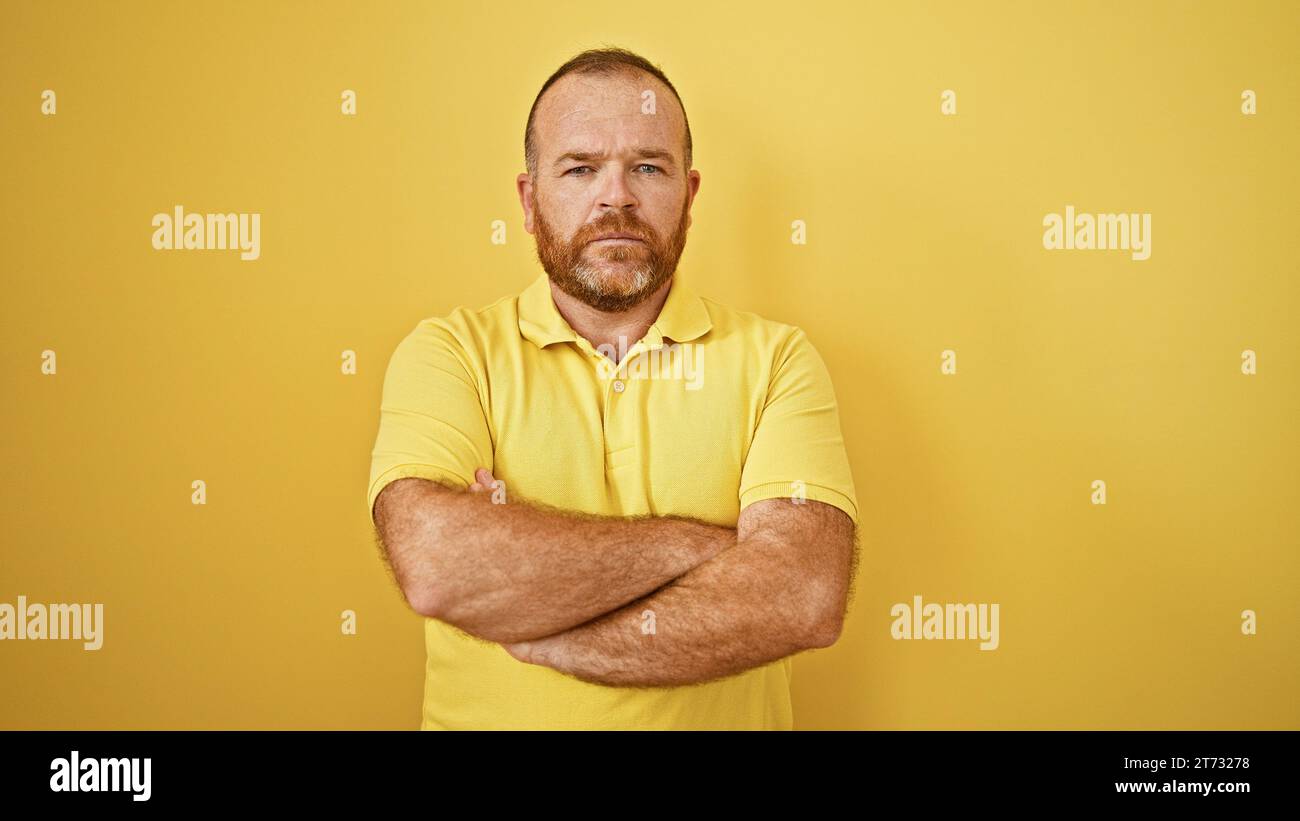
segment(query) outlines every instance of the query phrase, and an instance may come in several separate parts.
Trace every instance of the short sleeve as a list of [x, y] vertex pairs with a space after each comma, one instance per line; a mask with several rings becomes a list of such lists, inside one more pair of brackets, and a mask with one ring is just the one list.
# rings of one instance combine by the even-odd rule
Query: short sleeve
[[774, 365], [766, 399], [742, 470], [739, 494], [740, 510], [757, 501], [772, 498], [805, 498], [839, 507], [858, 525], [856, 493], [841, 430], [837, 404], [829, 373], [820, 355], [801, 329], [796, 328], [787, 340]]
[[416, 477], [449, 483], [462, 488], [470, 486], [476, 467], [492, 468], [492, 442], [471, 359], [454, 333], [439, 320], [425, 319], [401, 341], [390, 358], [383, 386], [378, 432], [372, 452], [367, 502], [373, 524], [375, 500], [386, 485], [401, 478]]

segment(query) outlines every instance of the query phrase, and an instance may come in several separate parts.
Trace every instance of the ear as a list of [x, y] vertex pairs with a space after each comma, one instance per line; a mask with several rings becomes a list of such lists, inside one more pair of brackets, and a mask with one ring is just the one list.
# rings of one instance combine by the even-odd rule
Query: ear
[[694, 200], [698, 193], [701, 181], [701, 174], [696, 170], [691, 170], [688, 175], [687, 229], [690, 227], [693, 221], [693, 216], [691, 209]]
[[524, 226], [526, 231], [531, 234], [535, 233], [534, 214], [532, 206], [533, 185], [531, 177], [526, 173], [520, 173], [516, 180], [518, 194], [524, 214]]

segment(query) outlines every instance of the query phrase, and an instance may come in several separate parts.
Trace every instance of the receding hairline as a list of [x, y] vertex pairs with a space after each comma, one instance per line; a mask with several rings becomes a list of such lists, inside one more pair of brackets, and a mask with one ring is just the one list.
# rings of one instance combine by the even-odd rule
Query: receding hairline
[[[540, 161], [536, 135], [536, 117], [548, 92], [557, 84], [567, 78], [585, 76], [603, 79], [627, 80], [635, 82], [647, 79], [656, 81], [668, 91], [676, 103], [682, 119], [683, 136], [682, 143], [684, 170], [689, 171], [691, 167], [693, 150], [689, 121], [685, 108], [676, 90], [667, 78], [656, 73], [659, 69], [650, 70], [634, 63], [617, 58], [577, 65], [567, 70], [563, 69], [551, 77], [539, 92], [530, 110], [525, 133], [525, 159], [530, 174], [535, 172]], [[644, 60], [636, 55], [616, 49], [610, 51], [627, 56], [634, 60]], [[606, 52], [586, 52], [569, 63], [580, 60], [587, 55]]]
[[[603, 74], [599, 76], [585, 75], [598, 80], [627, 80], [629, 86], [637, 86], [644, 90], [646, 81], [658, 82], [663, 90], [672, 91], [655, 77], [634, 67], [621, 67], [618, 77], [608, 74]], [[568, 79], [578, 83], [584, 78], [577, 71], [561, 78], [544, 93], [543, 97], [539, 98], [531, 129], [532, 136], [536, 141], [537, 131], [537, 120], [543, 109], [543, 99], [549, 100], [548, 105], [554, 105], [554, 93], [558, 85]], [[668, 94], [674, 99], [682, 116], [682, 127], [685, 128], [684, 108], [672, 93]], [[683, 152], [685, 149], [685, 137], [683, 137]], [[657, 95], [661, 97], [666, 95]]]

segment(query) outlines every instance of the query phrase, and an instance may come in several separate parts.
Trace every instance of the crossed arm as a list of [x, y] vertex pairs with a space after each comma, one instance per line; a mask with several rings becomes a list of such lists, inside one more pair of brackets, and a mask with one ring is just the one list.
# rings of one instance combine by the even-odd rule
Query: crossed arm
[[830, 646], [839, 636], [857, 554], [853, 522], [838, 508], [812, 500], [767, 499], [746, 507], [734, 529], [680, 517], [599, 517], [565, 512], [514, 499], [508, 505], [493, 504], [488, 492], [493, 478], [480, 468], [470, 492], [408, 477], [388, 485], [376, 500], [375, 517], [380, 538], [406, 599], [418, 613], [450, 623], [470, 634], [499, 643], [519, 661], [544, 665], [586, 681], [617, 686], [666, 686], [696, 683], [732, 675], [807, 649]]

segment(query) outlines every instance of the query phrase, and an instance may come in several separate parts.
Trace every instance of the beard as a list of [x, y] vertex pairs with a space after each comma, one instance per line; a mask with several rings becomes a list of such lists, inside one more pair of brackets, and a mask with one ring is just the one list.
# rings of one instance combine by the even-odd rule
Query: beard
[[[538, 208], [535, 189], [532, 199], [536, 225], [537, 255], [549, 278], [561, 291], [600, 311], [615, 313], [627, 311], [655, 293], [674, 274], [685, 244], [688, 215], [687, 202], [684, 198], [678, 223], [671, 237], [661, 238], [651, 226], [622, 211], [611, 211], [594, 222], [583, 224], [567, 242], [556, 235]], [[599, 245], [590, 244], [598, 235], [609, 232], [626, 233], [642, 238], [642, 243]]]

